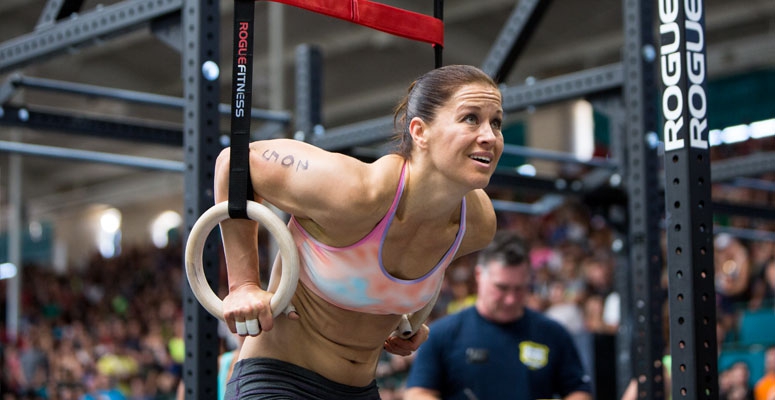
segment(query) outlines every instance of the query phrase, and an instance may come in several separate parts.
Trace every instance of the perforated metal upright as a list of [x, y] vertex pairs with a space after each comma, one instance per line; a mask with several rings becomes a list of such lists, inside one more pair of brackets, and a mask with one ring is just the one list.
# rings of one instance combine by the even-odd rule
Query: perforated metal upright
[[665, 399], [662, 360], [664, 352], [662, 309], [665, 296], [661, 284], [663, 261], [660, 240], [662, 211], [660, 206], [662, 202], [659, 191], [659, 173], [656, 126], [657, 116], [655, 108], [657, 90], [655, 80], [655, 57], [652, 0], [625, 0], [623, 4], [624, 32], [623, 64], [625, 80], [623, 89], [625, 116], [624, 140], [627, 151], [626, 164], [629, 222], [629, 259], [633, 333], [631, 353], [633, 377], [637, 378], [639, 398]]
[[323, 73], [322, 50], [317, 46], [305, 44], [297, 47], [295, 53], [296, 58], [295, 73], [295, 82], [296, 86], [295, 95], [295, 109], [294, 128], [296, 139], [310, 141], [316, 126], [322, 124], [322, 103]]
[[659, 60], [662, 89], [661, 103], [663, 122], [662, 131], [665, 148], [665, 200], [669, 291], [672, 399], [718, 399], [718, 376], [715, 291], [714, 278], [710, 162], [708, 138], [706, 83], [707, 77], [704, 6], [703, 0], [683, 1], [658, 1], [660, 40]]
[[[220, 150], [219, 140], [219, 85], [217, 76], [205, 74], [214, 72], [209, 68], [219, 61], [219, 0], [188, 0], [183, 9], [183, 33], [182, 72], [185, 99], [183, 144], [186, 167], [184, 182], [185, 192], [184, 203], [186, 230], [186, 237], [196, 221], [213, 203], [213, 175], [215, 160]], [[184, 283], [185, 360], [183, 374], [186, 399], [212, 399], [217, 397], [217, 358], [219, 354], [219, 339], [217, 333], [217, 320], [204, 310], [194, 296], [189, 286]], [[205, 246], [202, 259], [205, 275], [214, 286], [218, 284], [219, 259], [216, 235], [212, 234]]]

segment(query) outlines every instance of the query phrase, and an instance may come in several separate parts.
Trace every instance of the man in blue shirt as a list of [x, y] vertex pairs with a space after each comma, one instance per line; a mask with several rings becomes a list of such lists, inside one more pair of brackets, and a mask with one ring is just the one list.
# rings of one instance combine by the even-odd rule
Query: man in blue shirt
[[464, 400], [515, 399], [535, 400], [559, 397], [572, 400], [591, 400], [591, 382], [583, 367], [571, 336], [560, 324], [524, 306], [531, 287], [531, 272], [526, 244], [513, 233], [501, 231], [495, 237], [492, 243], [480, 252], [475, 272], [477, 284], [477, 299], [474, 306], [439, 319], [431, 325], [429, 338], [418, 350], [408, 378], [405, 400], [439, 399]]

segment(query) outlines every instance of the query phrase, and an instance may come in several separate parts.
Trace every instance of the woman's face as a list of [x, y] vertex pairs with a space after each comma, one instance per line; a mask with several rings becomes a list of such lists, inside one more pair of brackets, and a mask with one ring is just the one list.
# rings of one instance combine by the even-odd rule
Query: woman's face
[[483, 84], [470, 84], [460, 88], [438, 112], [436, 118], [429, 126], [426, 136], [430, 157], [436, 167], [451, 179], [471, 188], [484, 188], [495, 170], [504, 146], [504, 140], [501, 129], [503, 115], [501, 95], [499, 89]]

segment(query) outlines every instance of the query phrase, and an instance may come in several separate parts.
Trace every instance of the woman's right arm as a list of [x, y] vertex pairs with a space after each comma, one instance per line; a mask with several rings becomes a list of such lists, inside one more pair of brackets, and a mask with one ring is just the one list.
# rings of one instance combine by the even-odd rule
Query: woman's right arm
[[[360, 161], [335, 153], [328, 152], [306, 143], [292, 140], [279, 139], [251, 143], [249, 152], [251, 180], [256, 202], [265, 199], [286, 213], [319, 222], [322, 227], [358, 209], [359, 199], [363, 199], [368, 187], [367, 168]], [[272, 311], [269, 306], [272, 295], [261, 288], [258, 267], [258, 252], [257, 245], [258, 223], [244, 219], [228, 219], [221, 222], [221, 231], [227, 267], [229, 292], [224, 301], [223, 311], [226, 322], [232, 332], [236, 332], [235, 322], [258, 319], [262, 330], [271, 330], [273, 326]], [[224, 149], [216, 160], [214, 197], [216, 203], [228, 200], [230, 158], [229, 149]]]
[[[223, 300], [223, 310], [225, 322], [232, 332], [237, 333], [235, 321], [243, 322], [252, 319], [258, 319], [262, 330], [271, 330], [273, 322], [269, 305], [271, 295], [262, 289], [260, 285], [259, 262], [257, 245], [258, 223], [248, 219], [226, 219], [220, 223], [220, 229], [227, 268], [228, 284], [228, 294]], [[228, 200], [228, 185], [230, 161], [228, 148], [221, 152], [216, 162], [214, 199], [216, 204]], [[265, 317], [268, 311], [271, 317]], [[254, 199], [260, 202], [259, 198]]]

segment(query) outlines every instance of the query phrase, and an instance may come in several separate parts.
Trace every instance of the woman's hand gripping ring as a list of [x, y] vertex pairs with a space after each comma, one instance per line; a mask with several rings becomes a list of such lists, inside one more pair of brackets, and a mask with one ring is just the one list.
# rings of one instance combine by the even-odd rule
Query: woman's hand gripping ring
[[[224, 320], [223, 311], [223, 302], [215, 293], [210, 286], [204, 274], [202, 258], [205, 242], [211, 230], [222, 221], [230, 218], [228, 214], [228, 202], [221, 202], [208, 209], [196, 222], [192, 228], [187, 241], [185, 253], [185, 262], [187, 279], [196, 298], [207, 311], [218, 319]], [[275, 317], [292, 309], [290, 302], [297, 286], [299, 273], [299, 256], [290, 232], [283, 221], [276, 214], [266, 207], [254, 201], [247, 201], [247, 213], [249, 218], [262, 224], [270, 232], [277, 242], [282, 260], [282, 271], [277, 289], [271, 300], [270, 305]], [[247, 325], [243, 328], [247, 331], [253, 331], [255, 327]]]

